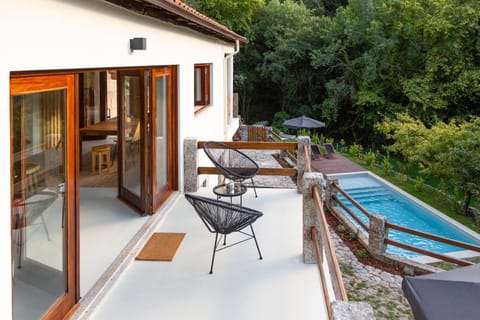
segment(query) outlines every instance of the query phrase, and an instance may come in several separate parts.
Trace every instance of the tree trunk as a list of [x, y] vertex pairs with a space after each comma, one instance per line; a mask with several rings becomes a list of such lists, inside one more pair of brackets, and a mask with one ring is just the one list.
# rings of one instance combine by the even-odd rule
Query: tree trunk
[[469, 191], [467, 191], [466, 194], [464, 210], [464, 215], [467, 216], [468, 214], [468, 210], [473, 194]]

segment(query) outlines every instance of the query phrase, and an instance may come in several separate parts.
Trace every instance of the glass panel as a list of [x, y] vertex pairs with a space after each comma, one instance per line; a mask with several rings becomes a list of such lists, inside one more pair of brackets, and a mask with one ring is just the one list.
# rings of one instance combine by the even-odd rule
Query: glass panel
[[114, 70], [111, 70], [107, 71], [107, 113], [106, 115], [107, 119], [112, 118], [116, 118], [117, 116], [117, 72]]
[[84, 90], [84, 99], [83, 101], [84, 105], [85, 123], [84, 127], [101, 121], [100, 100], [100, 72], [88, 72], [84, 74], [84, 84], [83, 82]]
[[14, 319], [38, 319], [48, 310], [55, 301], [67, 292], [67, 268], [66, 235], [64, 224], [65, 205], [64, 201], [65, 169], [65, 132], [66, 90], [51, 91], [14, 96], [12, 108], [12, 126], [13, 178], [12, 234], [13, 294]]
[[125, 144], [125, 148], [123, 148], [123, 171], [124, 169], [122, 186], [134, 194], [140, 196], [141, 188], [140, 189], [141, 166], [140, 143], [142, 124], [140, 120], [141, 110], [141, 105], [140, 78], [135, 76], [125, 76], [123, 79], [123, 93], [124, 112]]
[[198, 102], [203, 100], [202, 89], [202, 68], [200, 67], [195, 67], [195, 101]]
[[168, 139], [166, 129], [167, 124], [166, 119], [166, 112], [168, 104], [168, 76], [156, 77], [156, 117], [155, 121], [156, 125], [156, 134], [155, 138], [156, 144], [156, 173], [155, 190], [157, 191], [167, 184], [167, 162], [168, 158], [167, 141]]

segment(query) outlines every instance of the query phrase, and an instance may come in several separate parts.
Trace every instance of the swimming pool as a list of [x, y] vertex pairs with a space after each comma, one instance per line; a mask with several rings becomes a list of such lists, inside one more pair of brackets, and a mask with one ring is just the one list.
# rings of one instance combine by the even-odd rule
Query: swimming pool
[[[353, 197], [356, 201], [370, 213], [385, 216], [389, 222], [452, 239], [480, 246], [480, 235], [466, 228], [450, 218], [373, 174], [369, 172], [362, 173], [329, 175], [329, 177], [338, 179], [340, 187]], [[447, 253], [463, 251], [464, 249], [393, 230], [389, 230], [389, 238], [404, 243], [439, 253]], [[389, 245], [386, 249], [388, 253], [407, 258], [419, 257], [420, 254]], [[370, 220], [339, 193], [339, 198], [363, 221], [368, 225]]]

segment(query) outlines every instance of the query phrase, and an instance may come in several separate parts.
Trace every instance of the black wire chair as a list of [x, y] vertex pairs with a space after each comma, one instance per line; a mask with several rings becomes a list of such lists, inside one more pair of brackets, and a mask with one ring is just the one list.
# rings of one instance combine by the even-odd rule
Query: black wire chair
[[[215, 241], [212, 256], [210, 273], [212, 275], [215, 256], [216, 252], [246, 241], [253, 239], [255, 242], [259, 256], [259, 259], [263, 259], [252, 225], [263, 213], [256, 210], [222, 201], [190, 194], [185, 194], [186, 198], [193, 207], [210, 232], [215, 234]], [[226, 245], [226, 235], [234, 232], [238, 232], [246, 236], [244, 239], [228, 245]], [[250, 226], [251, 234], [241, 230]], [[223, 247], [219, 248], [220, 243], [222, 239], [223, 234]]]
[[221, 172], [224, 177], [233, 181], [242, 183], [244, 180], [251, 179], [252, 185], [257, 198], [257, 194], [253, 178], [259, 172], [259, 165], [254, 160], [244, 153], [221, 142], [206, 141], [203, 148], [208, 157]]

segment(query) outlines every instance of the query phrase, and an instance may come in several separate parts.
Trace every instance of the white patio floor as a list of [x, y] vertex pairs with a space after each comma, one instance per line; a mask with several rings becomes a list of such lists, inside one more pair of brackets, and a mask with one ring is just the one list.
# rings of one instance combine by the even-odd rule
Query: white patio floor
[[[250, 319], [327, 319], [318, 270], [316, 264], [304, 264], [302, 258], [302, 199], [295, 189], [256, 189], [259, 195], [256, 199], [252, 189], [243, 196], [243, 205], [262, 211], [265, 215], [253, 224], [264, 260], [258, 260], [258, 253], [252, 240], [216, 253], [214, 274], [209, 273], [214, 234], [209, 233], [191, 205], [180, 194], [175, 202], [159, 213], [158, 222], [149, 232], [182, 232], [186, 234], [172, 262], [138, 261], [133, 259], [144, 244], [138, 244], [128, 255], [131, 260], [102, 299], [97, 299], [76, 318], [83, 319], [191, 319], [206, 320], [227, 319], [231, 320]], [[214, 197], [211, 190], [201, 189], [198, 193]], [[148, 240], [148, 234], [143, 240]], [[233, 236], [228, 239], [233, 241]]]

